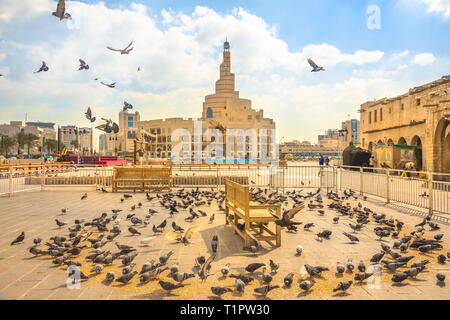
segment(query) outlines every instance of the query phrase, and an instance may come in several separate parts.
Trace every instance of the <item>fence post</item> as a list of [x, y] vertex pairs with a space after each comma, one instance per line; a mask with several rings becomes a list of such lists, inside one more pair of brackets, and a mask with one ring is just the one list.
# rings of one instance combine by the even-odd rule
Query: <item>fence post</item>
[[12, 177], [13, 173], [13, 169], [11, 166], [9, 169], [9, 175], [8, 173], [9, 181], [9, 197], [12, 197], [13, 191]]
[[429, 173], [428, 176], [428, 184], [429, 202], [429, 214], [433, 214], [433, 178], [431, 173]]
[[360, 195], [363, 195], [363, 167], [360, 167]]
[[41, 176], [41, 191], [45, 190], [44, 189], [45, 181], [45, 167], [42, 167]]
[[219, 167], [220, 166], [216, 165], [216, 176], [217, 190], [219, 190], [220, 181], [219, 180]]
[[386, 171], [386, 203], [390, 203], [390, 191], [389, 174], [389, 169], [385, 169]]

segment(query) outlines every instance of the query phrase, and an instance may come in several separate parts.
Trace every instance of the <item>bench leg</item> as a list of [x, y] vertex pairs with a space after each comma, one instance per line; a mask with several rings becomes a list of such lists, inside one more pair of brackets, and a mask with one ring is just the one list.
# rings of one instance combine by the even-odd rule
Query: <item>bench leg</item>
[[279, 247], [281, 246], [281, 227], [278, 225], [276, 225], [276, 246]]
[[226, 206], [225, 213], [225, 221], [227, 226], [229, 223], [228, 218], [229, 214], [229, 210], [228, 206]]
[[251, 238], [245, 233], [245, 248], [249, 248], [250, 246], [250, 242]]

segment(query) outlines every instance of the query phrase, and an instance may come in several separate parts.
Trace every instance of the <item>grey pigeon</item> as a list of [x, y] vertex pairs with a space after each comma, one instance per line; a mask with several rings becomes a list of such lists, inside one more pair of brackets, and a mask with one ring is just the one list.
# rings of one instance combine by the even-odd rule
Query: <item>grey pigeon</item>
[[38, 71], [37, 71], [33, 73], [47, 72], [49, 69], [44, 60], [42, 63], [42, 65]]
[[170, 292], [171, 291], [178, 288], [184, 287], [184, 285], [179, 283], [177, 283], [177, 284], [165, 281], [160, 280], [159, 282], [158, 282], [161, 287], [165, 290]]
[[300, 282], [299, 286], [302, 290], [306, 291], [306, 292], [310, 290], [315, 283], [315, 281], [313, 280], [307, 280]]
[[233, 290], [229, 288], [217, 286], [213, 287], [211, 287], [211, 292], [220, 297], [222, 295], [228, 292], [232, 292]]
[[80, 65], [79, 69], [78, 70], [78, 71], [83, 70], [89, 70], [89, 65], [85, 63], [87, 62], [83, 61], [85, 60], [79, 59]]
[[131, 42], [126, 48], [122, 49], [115, 49], [111, 47], [107, 46], [107, 49], [114, 51], [120, 52], [122, 56], [124, 54], [128, 54], [133, 50], [133, 46], [131, 49], [130, 47], [133, 43], [133, 41], [131, 41]]
[[59, 20], [68, 19], [72, 19], [71, 15], [69, 13], [65, 12], [65, 0], [59, 0], [57, 6], [57, 8], [55, 12], [52, 12], [52, 16], [53, 15], [57, 17], [61, 19]]
[[350, 281], [346, 281], [348, 282], [340, 282], [337, 286], [337, 287], [333, 289], [333, 292], [339, 291], [343, 291], [344, 292], [348, 290], [352, 284], [354, 282]]
[[10, 245], [13, 245], [20, 242], [24, 242], [23, 241], [25, 237], [25, 233], [22, 231], [20, 235], [14, 240], [12, 241]]

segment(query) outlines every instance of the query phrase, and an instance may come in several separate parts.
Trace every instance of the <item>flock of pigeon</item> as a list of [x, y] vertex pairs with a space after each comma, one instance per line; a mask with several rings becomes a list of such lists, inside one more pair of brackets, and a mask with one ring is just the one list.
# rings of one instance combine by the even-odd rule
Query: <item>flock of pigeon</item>
[[[65, 10], [65, 0], [59, 0], [58, 2], [56, 11], [51, 14], [61, 20], [66, 19], [72, 20], [72, 16], [67, 12]], [[131, 40], [130, 44], [123, 49], [117, 49], [107, 46], [106, 48], [112, 51], [119, 52], [121, 55], [128, 54], [133, 50], [132, 44], [134, 43]], [[311, 72], [326, 71], [323, 67], [318, 66], [312, 59], [307, 59], [307, 61], [312, 68]], [[80, 66], [78, 70], [89, 70], [89, 65], [83, 60], [79, 58]], [[33, 73], [48, 72], [49, 68], [44, 60], [39, 70]], [[102, 81], [101, 84], [106, 86], [110, 88], [115, 88], [115, 82], [110, 84], [106, 83]], [[138, 67], [137, 72], [141, 71], [141, 67]], [[100, 78], [96, 78], [93, 80], [97, 80]], [[0, 77], [3, 76], [1, 73]]]
[[[241, 295], [251, 284], [255, 295], [264, 297], [274, 289], [290, 288], [294, 282], [295, 272], [290, 272], [281, 279], [277, 275], [280, 264], [273, 260], [257, 262], [242, 266], [224, 264], [212, 272], [212, 265], [220, 250], [218, 233], [211, 237], [210, 252], [195, 258], [193, 272], [182, 271], [177, 261], [170, 261], [174, 252], [169, 251], [144, 263], [138, 272], [134, 260], [138, 254], [138, 248], [119, 243], [116, 238], [121, 234], [140, 237], [140, 246], [150, 246], [159, 235], [185, 246], [192, 246], [194, 235], [208, 222], [202, 218], [208, 218], [210, 225], [214, 220], [216, 215], [224, 211], [225, 191], [202, 190], [197, 189], [188, 190], [182, 189], [166, 193], [146, 194], [146, 201], [151, 205], [146, 213], [142, 201], [132, 205], [128, 214], [121, 209], [111, 209], [112, 214], [104, 213], [90, 221], [79, 218], [72, 224], [55, 219], [58, 229], [68, 228], [61, 234], [56, 234], [45, 241], [39, 238], [33, 239], [34, 245], [27, 250], [34, 256], [50, 257], [54, 265], [65, 266], [74, 273], [73, 266], [84, 267], [86, 274], [80, 271], [80, 278], [84, 281], [103, 273], [106, 283], [119, 282], [127, 285], [136, 275], [142, 285], [157, 280], [161, 288], [169, 293], [185, 286], [185, 282], [199, 281], [200, 286], [209, 277], [217, 273], [221, 275], [210, 289], [216, 298], [230, 292]], [[346, 273], [352, 274], [353, 280], [340, 282], [332, 291], [347, 295], [354, 282], [362, 283], [373, 276], [366, 264], [371, 264], [378, 273], [392, 274], [391, 280], [394, 285], [420, 276], [434, 260], [443, 265], [450, 256], [442, 254], [444, 234], [436, 232], [441, 228], [428, 216], [410, 232], [405, 231], [404, 222], [374, 212], [360, 203], [352, 208], [348, 200], [359, 199], [351, 189], [340, 195], [333, 192], [327, 193], [328, 210], [336, 213], [332, 225], [340, 223], [340, 218], [354, 222], [348, 224], [349, 230], [343, 233], [354, 245], [359, 243], [358, 232], [365, 228], [373, 231], [381, 245], [381, 249], [373, 254], [369, 262], [361, 260], [356, 267], [351, 260], [327, 266], [305, 264], [300, 268], [298, 287], [305, 294], [309, 294], [314, 290], [318, 279], [324, 279], [323, 273], [335, 268], [336, 276]], [[316, 225], [312, 222], [303, 223], [293, 220], [298, 210], [293, 210], [306, 202], [309, 210], [316, 211], [319, 216], [325, 216], [325, 207], [320, 190], [303, 195], [301, 190], [269, 193], [267, 189], [251, 188], [252, 200], [262, 204], [281, 204], [284, 210], [283, 216], [274, 222], [288, 233], [298, 233], [301, 224], [305, 238]], [[333, 230], [317, 230], [314, 234], [317, 241], [333, 241]], [[261, 244], [255, 241], [246, 249], [257, 257], [261, 250]], [[123, 205], [140, 195], [135, 194], [123, 194], [120, 201]], [[104, 267], [115, 265], [120, 268], [119, 274], [104, 271]], [[174, 222], [174, 216], [180, 214], [184, 216], [185, 227]], [[16, 245], [25, 241], [25, 233], [23, 232], [10, 245]], [[234, 279], [234, 286], [220, 285], [220, 279]], [[201, 207], [212, 207], [215, 202], [217, 210], [208, 215]], [[444, 284], [445, 274], [440, 272], [435, 275], [439, 284]], [[300, 257], [303, 253], [303, 247], [298, 245], [292, 255]], [[151, 221], [162, 215], [163, 221], [157, 224]], [[155, 209], [157, 204], [164, 208], [163, 212]], [[60, 211], [62, 216], [70, 209], [64, 208]], [[85, 201], [88, 196], [85, 192], [80, 201]], [[152, 224], [151, 232], [146, 228]], [[138, 213], [144, 211], [139, 218]], [[332, 275], [326, 278], [331, 280]]]

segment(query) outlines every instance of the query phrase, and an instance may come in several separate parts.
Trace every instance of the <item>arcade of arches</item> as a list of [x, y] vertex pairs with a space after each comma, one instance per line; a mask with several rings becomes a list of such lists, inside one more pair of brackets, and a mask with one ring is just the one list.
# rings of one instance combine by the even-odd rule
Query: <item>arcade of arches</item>
[[[377, 101], [370, 101], [361, 105], [361, 111], [360, 122], [362, 147], [372, 152], [378, 144], [404, 144], [417, 146], [418, 152], [417, 167], [422, 170], [436, 172], [450, 173], [450, 76], [445, 76], [437, 80], [419, 87], [412, 88], [406, 94], [390, 99], [384, 98]], [[383, 113], [383, 119], [376, 117], [376, 110], [378, 114]]]

